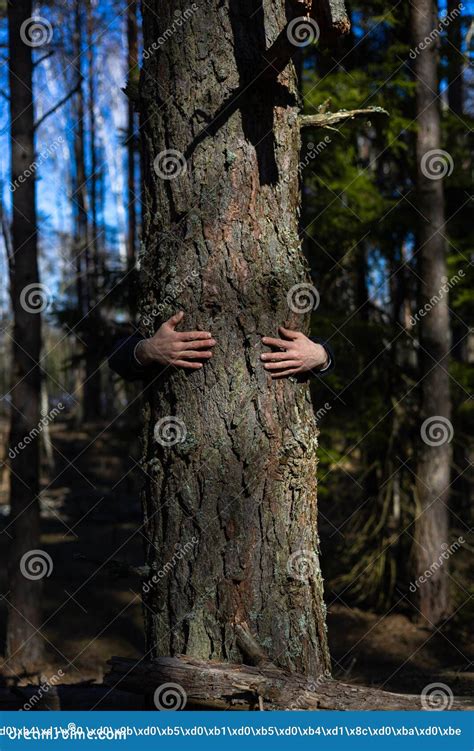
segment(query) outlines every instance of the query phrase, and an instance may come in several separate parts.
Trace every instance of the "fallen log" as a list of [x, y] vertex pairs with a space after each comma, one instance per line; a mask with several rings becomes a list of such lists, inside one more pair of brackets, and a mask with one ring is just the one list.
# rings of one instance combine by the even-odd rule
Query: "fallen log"
[[[174, 684], [174, 688], [180, 689], [180, 709], [187, 705], [211, 709], [234, 710], [414, 710], [426, 708], [420, 696], [397, 694], [371, 688], [348, 684], [326, 677], [311, 680], [301, 675], [287, 672], [270, 664], [263, 664], [256, 667], [195, 659], [188, 656], [180, 656], [138, 661], [114, 656], [108, 663], [112, 667], [104, 678], [104, 683], [110, 687], [136, 693], [154, 695], [167, 684]], [[474, 700], [449, 697], [449, 709], [474, 709]]]

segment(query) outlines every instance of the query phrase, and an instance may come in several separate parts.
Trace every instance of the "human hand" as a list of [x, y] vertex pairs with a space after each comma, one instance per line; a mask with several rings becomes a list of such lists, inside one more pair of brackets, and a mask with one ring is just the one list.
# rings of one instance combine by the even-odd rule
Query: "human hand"
[[188, 369], [199, 369], [203, 367], [203, 363], [197, 360], [206, 360], [212, 357], [211, 349], [216, 343], [210, 332], [202, 331], [176, 331], [176, 326], [185, 318], [182, 311], [174, 315], [160, 326], [156, 333], [152, 337], [140, 341], [136, 349], [135, 354], [139, 362], [143, 365], [150, 365], [156, 363], [163, 365], [171, 365]]
[[279, 332], [285, 339], [280, 339], [268, 337], [262, 337], [262, 344], [275, 348], [281, 351], [261, 354], [261, 360], [265, 362], [264, 366], [273, 379], [295, 376], [310, 371], [316, 371], [325, 368], [329, 363], [329, 357], [325, 348], [320, 344], [314, 342], [302, 333], [279, 326]]

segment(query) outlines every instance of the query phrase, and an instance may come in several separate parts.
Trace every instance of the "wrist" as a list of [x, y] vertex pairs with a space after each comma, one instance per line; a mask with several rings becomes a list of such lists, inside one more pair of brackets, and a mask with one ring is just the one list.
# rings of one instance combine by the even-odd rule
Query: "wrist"
[[320, 362], [319, 369], [321, 371], [323, 371], [329, 368], [331, 362], [330, 359], [329, 353], [324, 349], [325, 355], [325, 359], [321, 364]]
[[326, 370], [330, 365], [330, 357], [328, 352], [324, 346], [318, 342], [313, 342], [314, 352], [314, 358], [311, 365], [310, 370], [317, 371], [317, 372]]
[[134, 356], [136, 361], [138, 365], [145, 366], [150, 365], [154, 361], [150, 351], [149, 343], [149, 339], [144, 339], [138, 342], [134, 350]]

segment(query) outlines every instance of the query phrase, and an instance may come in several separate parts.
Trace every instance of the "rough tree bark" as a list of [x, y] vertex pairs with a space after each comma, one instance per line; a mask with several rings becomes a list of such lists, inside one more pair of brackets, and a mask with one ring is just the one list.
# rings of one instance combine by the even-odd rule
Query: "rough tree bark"
[[[306, 330], [309, 316], [291, 310], [306, 307], [294, 287], [310, 283], [298, 236], [299, 195], [298, 172], [300, 141], [296, 76], [292, 62], [259, 87], [254, 73], [262, 69], [262, 56], [287, 25], [284, 0], [256, 4], [251, 0], [213, 0], [187, 17], [179, 28], [175, 22], [176, 3], [154, 0], [143, 6], [145, 59], [140, 87], [144, 157], [144, 254], [141, 310], [143, 331], [149, 334], [178, 307], [185, 311], [185, 327], [210, 329], [219, 343], [212, 361], [191, 375], [169, 369], [161, 383], [149, 386], [146, 410], [144, 469], [146, 473], [145, 521], [147, 562], [157, 574], [145, 597], [146, 641], [151, 655], [187, 655], [239, 662], [247, 656], [236, 640], [236, 624], [245, 623], [276, 665], [317, 676], [329, 667], [322, 579], [318, 559], [316, 472], [317, 428], [307, 386], [286, 381], [270, 383], [259, 361], [262, 335], [276, 335], [279, 323]], [[163, 445], [170, 436], [160, 421], [172, 415], [179, 440], [172, 446]], [[183, 15], [188, 3], [177, 2]], [[155, 45], [166, 31], [166, 43]], [[167, 179], [175, 162], [175, 178]]]
[[[449, 441], [451, 408], [448, 369], [451, 337], [447, 294], [444, 295], [418, 323], [420, 340], [421, 421], [425, 426], [419, 442], [416, 489], [417, 493], [417, 515], [415, 525], [415, 577], [421, 577], [439, 559], [449, 541], [448, 501], [449, 495], [451, 448]], [[420, 43], [437, 25], [437, 7], [433, 0], [415, 0], [412, 4], [411, 16], [413, 43], [420, 50], [415, 60], [416, 104], [417, 133], [416, 138], [418, 230], [417, 234], [420, 283], [419, 304], [420, 311], [434, 296], [438, 296], [446, 277], [443, 181], [438, 170], [448, 169], [449, 159], [445, 152], [440, 152], [440, 117], [437, 98], [438, 86], [437, 68], [438, 54], [435, 42], [420, 49]], [[449, 613], [448, 560], [416, 588], [416, 604], [421, 618], [435, 625]]]
[[[136, 662], [130, 659], [114, 657], [109, 662], [111, 669], [104, 677], [105, 684], [117, 689], [138, 694], [152, 694], [161, 685], [165, 691], [175, 681], [186, 694], [170, 691], [166, 708], [183, 709], [188, 705], [210, 709], [229, 710], [337, 710], [341, 711], [360, 710], [414, 710], [427, 709], [422, 695], [402, 695], [371, 688], [347, 684], [325, 676], [313, 681], [300, 675], [290, 674], [271, 665], [252, 667], [200, 660], [190, 657], [165, 658]], [[472, 698], [455, 698], [448, 708], [454, 710], [472, 710], [474, 703]]]
[[[37, 258], [36, 192], [34, 175], [25, 180], [24, 172], [34, 161], [34, 114], [32, 76], [32, 48], [23, 42], [21, 36], [22, 24], [32, 17], [32, 0], [16, 0], [8, 3], [10, 110], [11, 120], [11, 180], [16, 189], [12, 193], [13, 216], [12, 225], [13, 262], [11, 268], [11, 284], [14, 324], [13, 331], [10, 448], [13, 453], [31, 431], [37, 428], [40, 417], [40, 395], [41, 377], [39, 363], [41, 347], [41, 317], [38, 310], [42, 303]], [[44, 639], [35, 631], [41, 626], [41, 581], [24, 575], [23, 556], [39, 547], [40, 523], [39, 498], [39, 442], [37, 437], [19, 450], [11, 460], [10, 486], [11, 520], [6, 531], [12, 537], [9, 556], [8, 613], [6, 652], [9, 667], [15, 670], [30, 669], [42, 661]]]
[[[127, 143], [127, 183], [128, 205], [127, 250], [127, 268], [130, 273], [135, 266], [137, 235], [136, 186], [136, 136], [135, 127], [136, 123], [135, 106], [133, 98], [129, 96], [128, 105]], [[138, 61], [138, 35], [137, 2], [132, 2], [128, 5], [127, 14], [127, 57], [128, 81], [135, 83], [136, 79], [139, 74]]]

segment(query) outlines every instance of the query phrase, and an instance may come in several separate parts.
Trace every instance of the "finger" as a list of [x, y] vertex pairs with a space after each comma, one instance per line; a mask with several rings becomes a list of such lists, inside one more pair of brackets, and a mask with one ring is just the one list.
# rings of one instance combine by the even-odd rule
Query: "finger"
[[195, 341], [186, 341], [186, 350], [197, 349], [201, 349], [215, 346], [217, 340], [211, 339], [203, 339]]
[[291, 359], [291, 356], [288, 350], [284, 352], [277, 352], [263, 353], [260, 357], [261, 360], [267, 362], [276, 362]]
[[271, 371], [280, 371], [287, 368], [299, 368], [303, 366], [303, 362], [299, 360], [285, 360], [285, 361], [274, 363], [269, 363], [264, 365], [264, 369]]
[[180, 359], [192, 360], [196, 360], [202, 358], [210, 358], [214, 354], [210, 351], [191, 351], [185, 350], [187, 351], [182, 351], [177, 354]]
[[199, 369], [203, 367], [203, 363], [192, 362], [179, 359], [171, 362], [170, 364], [174, 366], [189, 369]]
[[168, 326], [174, 330], [179, 323], [181, 322], [184, 317], [184, 313], [183, 311], [179, 311], [179, 312], [170, 317], [164, 324], [164, 325]]
[[277, 347], [285, 349], [289, 346], [290, 342], [280, 339], [268, 337], [262, 337], [262, 343], [268, 346], [270, 346]]
[[208, 341], [211, 337], [211, 333], [206, 331], [186, 331], [184, 332], [176, 332], [179, 334], [179, 338], [183, 341], [203, 340], [207, 339]]
[[285, 378], [299, 374], [300, 370], [299, 368], [293, 368], [280, 372], [269, 373], [272, 379], [272, 380]]
[[284, 336], [288, 338], [293, 340], [297, 339], [300, 335], [300, 332], [285, 328], [286, 327], [280, 326], [279, 327], [279, 332]]

